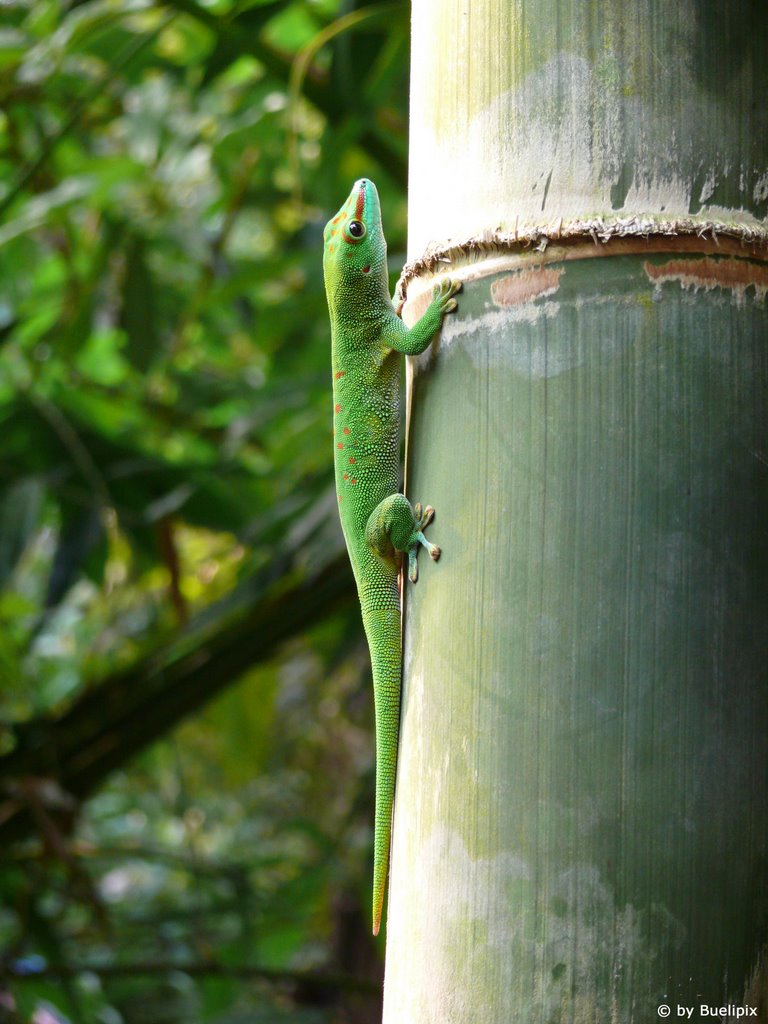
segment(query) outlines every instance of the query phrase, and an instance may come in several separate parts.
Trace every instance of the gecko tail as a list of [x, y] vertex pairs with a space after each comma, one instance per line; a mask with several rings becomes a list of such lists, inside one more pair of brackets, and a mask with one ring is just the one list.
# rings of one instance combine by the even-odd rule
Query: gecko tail
[[[388, 880], [397, 758], [400, 710], [401, 662], [400, 609], [394, 595], [391, 607], [372, 610], [364, 609], [364, 620], [372, 661], [376, 732], [376, 777], [372, 925], [374, 936], [379, 932]], [[393, 578], [393, 596], [395, 586]]]
[[378, 749], [381, 745], [377, 743], [376, 794], [373, 885], [372, 928], [374, 937], [379, 933], [389, 873], [395, 776], [396, 738], [393, 752], [389, 743], [385, 745], [387, 749], [383, 752]]

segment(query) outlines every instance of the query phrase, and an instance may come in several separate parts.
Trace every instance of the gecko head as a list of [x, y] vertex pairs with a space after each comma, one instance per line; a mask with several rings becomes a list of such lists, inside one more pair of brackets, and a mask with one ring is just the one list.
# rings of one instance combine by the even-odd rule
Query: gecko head
[[324, 231], [324, 257], [323, 261], [326, 281], [334, 280], [348, 285], [355, 281], [375, 281], [380, 283], [383, 275], [384, 288], [388, 287], [387, 277], [386, 246], [382, 228], [379, 197], [376, 187], [370, 179], [360, 178], [354, 185], [348, 197], [338, 212], [326, 225]]

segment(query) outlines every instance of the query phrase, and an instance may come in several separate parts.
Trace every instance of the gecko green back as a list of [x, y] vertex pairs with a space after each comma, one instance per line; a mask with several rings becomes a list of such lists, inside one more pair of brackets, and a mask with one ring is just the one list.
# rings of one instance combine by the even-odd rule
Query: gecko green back
[[410, 579], [417, 579], [416, 552], [422, 544], [435, 560], [440, 549], [428, 542], [422, 532], [433, 516], [432, 508], [413, 507], [399, 491], [399, 370], [401, 353], [414, 355], [424, 350], [439, 330], [444, 314], [456, 308], [455, 293], [460, 286], [444, 279], [434, 290], [432, 301], [420, 320], [410, 329], [398, 318], [389, 296], [386, 251], [377, 190], [369, 179], [359, 179], [336, 216], [325, 226], [323, 268], [332, 332], [335, 479], [341, 523], [357, 587], [372, 662], [376, 731], [376, 791], [373, 898], [373, 933], [378, 934], [388, 869], [399, 726], [402, 648], [401, 639], [401, 610], [398, 579], [404, 553], [408, 555]]

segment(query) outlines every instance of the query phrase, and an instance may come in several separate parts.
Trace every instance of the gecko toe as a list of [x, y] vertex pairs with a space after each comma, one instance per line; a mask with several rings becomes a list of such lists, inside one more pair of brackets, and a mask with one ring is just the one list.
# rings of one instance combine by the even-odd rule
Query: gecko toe
[[432, 522], [435, 512], [434, 507], [427, 505], [419, 517], [419, 529], [423, 529]]

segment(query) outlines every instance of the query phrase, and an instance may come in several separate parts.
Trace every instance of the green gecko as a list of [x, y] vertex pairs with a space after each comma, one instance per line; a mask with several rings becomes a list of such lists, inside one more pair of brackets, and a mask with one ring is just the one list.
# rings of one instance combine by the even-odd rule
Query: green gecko
[[336, 216], [325, 226], [323, 268], [331, 324], [336, 488], [341, 523], [357, 587], [372, 664], [376, 736], [376, 790], [373, 891], [373, 935], [379, 932], [389, 861], [400, 710], [402, 646], [399, 577], [403, 555], [407, 553], [411, 582], [417, 580], [417, 549], [422, 544], [436, 561], [441, 550], [425, 538], [423, 531], [435, 515], [433, 508], [410, 503], [399, 490], [399, 387], [400, 353], [413, 356], [425, 350], [441, 327], [444, 315], [456, 309], [459, 283], [444, 279], [435, 286], [430, 304], [420, 319], [409, 329], [397, 315], [388, 292], [386, 248], [376, 187], [369, 179], [359, 179]]

